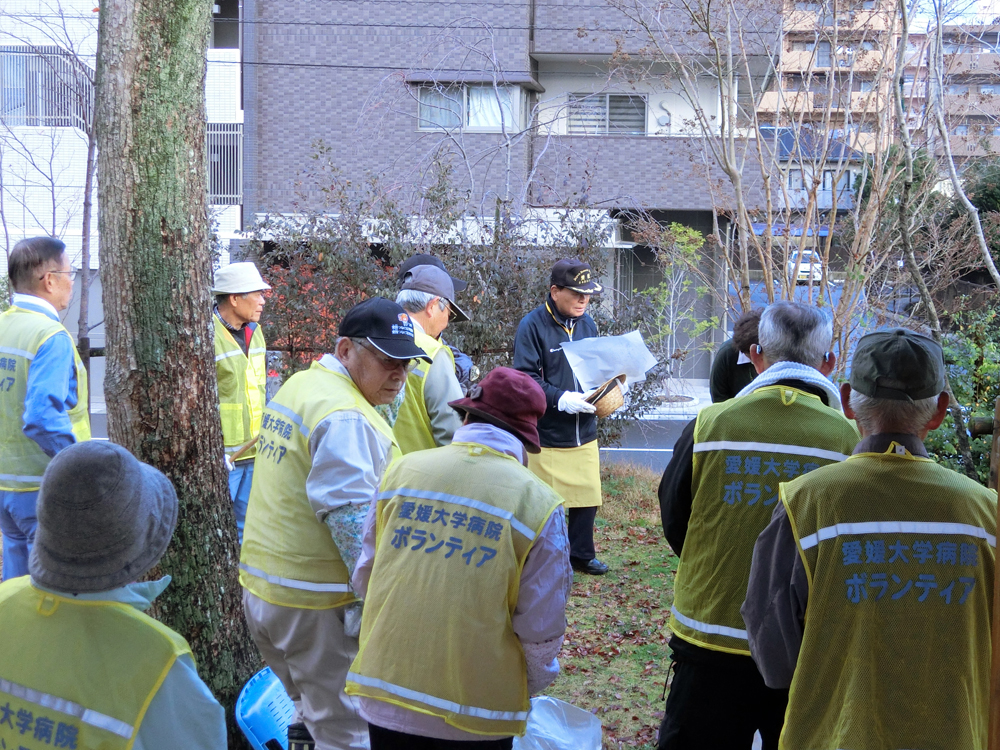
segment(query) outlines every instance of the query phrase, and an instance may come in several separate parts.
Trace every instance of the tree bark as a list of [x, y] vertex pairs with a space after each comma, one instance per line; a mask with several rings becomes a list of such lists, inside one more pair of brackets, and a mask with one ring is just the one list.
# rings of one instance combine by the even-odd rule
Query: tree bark
[[[92, 196], [97, 157], [97, 142], [94, 124], [90, 122], [84, 192], [81, 243], [80, 298], [78, 326], [78, 350], [89, 380], [91, 358], [89, 312], [90, 287], [92, 282], [91, 267], [91, 249], [90, 245], [92, 216]], [[88, 388], [88, 415], [91, 409], [91, 389]]]
[[211, 5], [201, 0], [104, 0], [100, 5], [96, 114], [98, 146], [100, 252], [107, 340], [106, 396], [110, 438], [161, 470], [174, 482], [180, 501], [178, 527], [157, 572], [171, 574], [173, 583], [156, 603], [155, 615], [189, 639], [201, 676], [228, 712], [230, 747], [246, 747], [232, 714], [239, 690], [260, 663], [243, 618], [237, 571], [237, 537], [225, 470], [214, 361], [210, 287], [212, 265], [207, 214], [204, 83]]

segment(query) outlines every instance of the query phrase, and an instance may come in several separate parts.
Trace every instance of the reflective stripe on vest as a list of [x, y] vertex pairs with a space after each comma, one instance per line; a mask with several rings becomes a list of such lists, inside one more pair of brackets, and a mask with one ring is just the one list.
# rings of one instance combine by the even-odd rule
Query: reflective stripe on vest
[[[260, 432], [264, 403], [266, 399], [266, 349], [262, 331], [259, 325], [254, 328], [246, 356], [236, 341], [217, 316], [213, 314], [216, 371], [217, 375], [220, 405], [220, 413], [225, 449], [228, 454], [233, 454]], [[253, 458], [256, 454], [256, 447], [252, 447], [242, 455], [243, 460]]]
[[[389, 462], [394, 441], [391, 430], [348, 377], [313, 362], [309, 369], [292, 375], [264, 410], [240, 558], [240, 584], [259, 598], [276, 605], [313, 609], [337, 607], [355, 600], [348, 585], [350, 575], [325, 523], [318, 519], [309, 502], [305, 486], [312, 464], [309, 437], [316, 426], [333, 412], [348, 410], [360, 413], [379, 434], [387, 447], [385, 463]], [[379, 477], [386, 467], [375, 465]]]
[[134, 732], [134, 727], [127, 723], [110, 717], [71, 701], [49, 694], [0, 678], [0, 693], [6, 693], [14, 697], [72, 716], [89, 725], [115, 734], [125, 739], [130, 739]]
[[348, 583], [316, 583], [285, 578], [271, 575], [240, 562], [239, 569], [251, 575], [284, 587], [316, 592], [347, 592], [351, 590]]
[[754, 542], [769, 521], [777, 501], [779, 484], [828, 464], [846, 459], [859, 438], [855, 427], [842, 414], [824, 405], [820, 398], [788, 386], [766, 386], [748, 395], [702, 409], [697, 419], [694, 438], [692, 510], [676, 576], [674, 600], [669, 625], [675, 634], [701, 647], [749, 656], [746, 628], [739, 610], [746, 595]]
[[[27, 382], [31, 366], [41, 346], [52, 337], [63, 335], [71, 338], [69, 332], [58, 322], [42, 313], [13, 306], [0, 315], [0, 490], [21, 491], [37, 490], [50, 458], [40, 447], [23, 433], [25, 401], [27, 397]], [[88, 408], [88, 381], [86, 371], [75, 347], [71, 343], [77, 386], [77, 404], [67, 411], [73, 434], [77, 441], [89, 440], [91, 436]]]
[[[403, 400], [393, 430], [401, 451], [404, 455], [411, 452], [439, 447], [434, 438], [424, 395], [424, 387], [426, 375], [432, 364], [419, 359], [417, 367], [408, 375]], [[454, 356], [450, 348], [420, 330], [415, 329], [414, 342], [433, 359], [441, 355], [447, 357], [452, 370], [454, 370]]]
[[881, 750], [885, 748], [986, 748], [988, 735], [992, 604], [995, 569], [996, 493], [957, 473], [901, 450], [893, 442], [885, 454], [862, 453], [782, 487], [781, 496], [809, 583], [804, 629], [780, 742], [782, 748], [851, 748], [855, 750]]
[[[510, 618], [516, 607], [521, 570], [535, 540], [553, 512], [561, 512], [561, 498], [516, 460], [479, 444], [462, 442], [402, 457], [389, 468], [376, 508], [376, 549], [357, 656], [347, 680], [346, 693], [392, 703], [436, 716], [466, 732], [509, 736], [523, 733], [529, 708], [524, 656]], [[413, 643], [420, 641], [420, 658], [414, 658]]]
[[111, 750], [129, 750], [136, 740], [148, 708], [177, 659], [191, 650], [181, 636], [129, 605], [114, 602], [82, 601], [37, 589], [27, 576], [0, 583], [0, 665], [0, 715], [9, 719], [0, 721], [0, 746], [104, 748]]
[[494, 711], [486, 709], [467, 706], [438, 698], [432, 695], [408, 689], [379, 679], [369, 678], [354, 672], [349, 672], [347, 679], [361, 686], [378, 688], [392, 695], [437, 708], [448, 713], [493, 721], [516, 722], [526, 722], [529, 711]]

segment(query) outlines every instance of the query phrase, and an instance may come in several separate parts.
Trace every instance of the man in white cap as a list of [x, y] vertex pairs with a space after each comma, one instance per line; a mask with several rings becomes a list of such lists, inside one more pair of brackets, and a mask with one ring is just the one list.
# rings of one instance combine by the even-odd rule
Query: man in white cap
[[451, 349], [441, 341], [440, 337], [452, 318], [457, 322], [468, 321], [469, 317], [455, 302], [455, 288], [451, 276], [439, 266], [429, 264], [410, 267], [395, 301], [409, 314], [414, 326], [414, 340], [433, 361], [429, 364], [419, 364], [408, 376], [403, 400], [393, 430], [403, 454], [450, 444], [455, 431], [462, 426], [462, 420], [449, 404], [465, 395], [456, 375], [455, 359]]
[[229, 484], [241, 543], [252, 480], [256, 447], [251, 447], [234, 462], [229, 459], [249, 442], [254, 441], [259, 433], [266, 397], [266, 348], [264, 338], [258, 322], [265, 303], [264, 291], [271, 288], [262, 278], [255, 265], [250, 262], [237, 262], [216, 271], [213, 292], [216, 296], [213, 318], [214, 326], [215, 356], [222, 425], [227, 464], [230, 469]]
[[188, 644], [182, 636], [143, 613], [170, 582], [170, 577], [136, 583], [155, 567], [169, 544], [177, 521], [178, 501], [173, 485], [160, 471], [137, 460], [127, 450], [106, 441], [84, 441], [63, 449], [46, 467], [38, 501], [38, 524], [29, 564], [30, 574], [0, 584], [0, 748], [141, 748], [145, 750], [215, 750], [226, 747], [225, 713], [197, 672]]

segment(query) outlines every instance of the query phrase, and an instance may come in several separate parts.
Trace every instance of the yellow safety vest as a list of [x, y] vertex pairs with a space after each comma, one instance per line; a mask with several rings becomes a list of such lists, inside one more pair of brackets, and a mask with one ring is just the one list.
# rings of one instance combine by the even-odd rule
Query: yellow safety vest
[[127, 750], [133, 746], [148, 707], [179, 655], [191, 653], [189, 645], [179, 634], [129, 605], [111, 602], [80, 601], [34, 588], [29, 577], [23, 576], [0, 584], [0, 698], [0, 746], [8, 748], [78, 748], [82, 750]]
[[[56, 335], [70, 335], [63, 325], [44, 314], [15, 306], [0, 314], [0, 490], [17, 491], [32, 491], [38, 489], [44, 471], [51, 459], [36, 443], [23, 433], [23, 415], [27, 391], [27, 381], [32, 361], [44, 342]], [[74, 345], [73, 352], [77, 382], [77, 403], [68, 413], [73, 433], [77, 441], [89, 440], [91, 436], [88, 408], [88, 385], [87, 374]]]
[[697, 418], [694, 437], [692, 510], [676, 576], [669, 628], [678, 636], [701, 647], [749, 656], [747, 634], [740, 610], [746, 595], [754, 542], [769, 521], [778, 501], [778, 484], [847, 457], [860, 439], [856, 427], [839, 412], [824, 405], [819, 397], [791, 387], [777, 385], [760, 388], [751, 394], [704, 408]]
[[[226, 454], [231, 455], [260, 432], [261, 421], [266, 400], [266, 346], [260, 325], [254, 329], [246, 355], [216, 315], [213, 315], [214, 329], [215, 355], [222, 426]], [[255, 447], [248, 450], [241, 458], [253, 458], [257, 452]]]
[[510, 622], [517, 603], [522, 566], [546, 521], [561, 505], [561, 498], [514, 459], [478, 444], [463, 442], [403, 457], [389, 468], [377, 503], [376, 553], [365, 605], [359, 652], [347, 679], [346, 692], [443, 718], [449, 725], [476, 734], [523, 735], [529, 707], [524, 654]]
[[987, 744], [992, 611], [996, 539], [997, 493], [928, 459], [915, 457], [893, 442], [886, 454], [864, 453], [782, 487], [781, 493], [810, 585], [803, 640], [792, 683], [780, 747], [790, 750], [882, 750], [899, 748], [985, 750]]
[[309, 369], [295, 374], [285, 383], [264, 411], [240, 558], [240, 584], [259, 598], [277, 605], [310, 609], [323, 609], [341, 606], [355, 600], [348, 584], [350, 576], [328, 527], [317, 518], [309, 503], [305, 486], [311, 465], [309, 436], [318, 424], [333, 412], [347, 410], [359, 411], [376, 430], [395, 446], [392, 431], [349, 378], [313, 362]]
[[[434, 439], [424, 397], [424, 385], [426, 376], [432, 364], [418, 359], [418, 366], [408, 375], [405, 390], [405, 396], [393, 429], [402, 454], [439, 447]], [[414, 341], [432, 360], [441, 355], [447, 357], [453, 371], [455, 365], [454, 356], [450, 348], [422, 331], [415, 329]]]

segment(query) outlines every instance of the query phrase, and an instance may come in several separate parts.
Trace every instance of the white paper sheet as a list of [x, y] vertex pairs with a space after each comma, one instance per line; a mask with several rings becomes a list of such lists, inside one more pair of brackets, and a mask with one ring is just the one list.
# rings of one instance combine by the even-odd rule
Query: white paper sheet
[[655, 365], [657, 361], [645, 344], [639, 331], [636, 330], [624, 335], [603, 337], [595, 337], [561, 344], [570, 365], [585, 392], [591, 390], [612, 378], [623, 373], [627, 376], [627, 385], [643, 382], [647, 371]]

